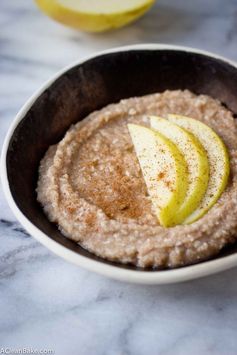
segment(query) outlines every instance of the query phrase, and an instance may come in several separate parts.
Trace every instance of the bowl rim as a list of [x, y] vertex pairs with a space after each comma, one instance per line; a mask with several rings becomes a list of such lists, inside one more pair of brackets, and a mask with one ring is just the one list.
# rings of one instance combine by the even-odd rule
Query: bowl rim
[[10, 140], [13, 135], [16, 128], [30, 108], [42, 93], [55, 81], [62, 75], [73, 67], [84, 63], [91, 59], [95, 58], [102, 55], [137, 50], [151, 50], [149, 51], [166, 50], [181, 51], [190, 53], [199, 54], [220, 60], [232, 66], [237, 70], [237, 63], [224, 57], [212, 53], [207, 51], [190, 47], [164, 44], [137, 44], [118, 47], [98, 52], [73, 62], [57, 72], [48, 80], [41, 85], [26, 102], [16, 115], [9, 128], [3, 143], [1, 155], [0, 170], [1, 180], [5, 197], [15, 217], [19, 221], [29, 234], [54, 253], [70, 262], [86, 269], [117, 280], [142, 284], [164, 284], [181, 282], [206, 276], [229, 269], [237, 265], [237, 253], [192, 265], [175, 269], [151, 271], [130, 270], [113, 265], [106, 264], [97, 260], [90, 259], [71, 250], [52, 239], [33, 224], [23, 213], [17, 205], [12, 196], [7, 175], [7, 163], [6, 159]]

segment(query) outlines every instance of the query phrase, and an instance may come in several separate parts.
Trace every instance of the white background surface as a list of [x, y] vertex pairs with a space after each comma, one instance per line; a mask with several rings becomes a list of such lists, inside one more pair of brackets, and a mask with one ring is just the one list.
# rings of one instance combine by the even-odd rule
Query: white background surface
[[[237, 321], [237, 269], [199, 280], [176, 285], [153, 287], [138, 286], [112, 281], [83, 270], [64, 261], [54, 255], [25, 233], [12, 214], [7, 205], [0, 188], [0, 347], [17, 348], [21, 347], [46, 348], [54, 350], [55, 354], [100, 355], [155, 355], [159, 354], [176, 355], [197, 355], [214, 354], [233, 355], [237, 353], [237, 339], [236, 335]], [[96, 51], [122, 45], [148, 42], [187, 45], [215, 52], [237, 61], [237, 0], [198, 0], [194, 1], [180, 0], [159, 0], [155, 6], [144, 18], [125, 28], [105, 34], [93, 35], [85, 34], [68, 29], [50, 20], [39, 12], [32, 0], [1, 0], [0, 5], [0, 145], [14, 116], [26, 99], [46, 80], [59, 69], [72, 62]]]

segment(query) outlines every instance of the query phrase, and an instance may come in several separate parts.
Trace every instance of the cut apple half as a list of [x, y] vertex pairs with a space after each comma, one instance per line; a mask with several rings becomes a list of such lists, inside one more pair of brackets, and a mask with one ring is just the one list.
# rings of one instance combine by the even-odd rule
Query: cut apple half
[[177, 224], [176, 217], [176, 212], [182, 204], [185, 198], [188, 187], [188, 171], [186, 163], [179, 149], [167, 138], [161, 134], [153, 130], [143, 126], [132, 124], [128, 124], [128, 127], [136, 153], [144, 178], [150, 198], [155, 212], [161, 225], [165, 227], [170, 227]]
[[183, 224], [190, 224], [203, 216], [216, 202], [224, 190], [227, 184], [230, 170], [228, 152], [222, 140], [210, 127], [198, 120], [184, 116], [172, 114], [168, 115], [169, 121], [181, 127], [196, 136], [206, 150], [209, 162], [209, 183], [206, 192], [197, 209], [184, 220]]
[[178, 148], [183, 155], [186, 161], [188, 169], [188, 188], [186, 196], [182, 204], [176, 212], [176, 218], [177, 224], [180, 224], [197, 208], [205, 194], [207, 189], [209, 178], [209, 167], [208, 158], [205, 150], [197, 138], [192, 134], [175, 124], [163, 118], [155, 116], [150, 116], [150, 121], [151, 127], [171, 140]]
[[133, 21], [144, 14], [153, 4], [155, 0], [35, 0], [41, 10], [49, 16], [58, 21], [68, 26], [90, 32], [100, 32], [123, 26]]

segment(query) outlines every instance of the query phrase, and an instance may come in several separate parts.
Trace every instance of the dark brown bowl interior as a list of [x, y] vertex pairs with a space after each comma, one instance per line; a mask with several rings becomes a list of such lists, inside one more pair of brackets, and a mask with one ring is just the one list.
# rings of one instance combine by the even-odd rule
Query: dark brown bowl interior
[[[18, 207], [30, 221], [49, 237], [68, 248], [82, 255], [110, 264], [114, 264], [95, 257], [73, 242], [65, 238], [59, 231], [56, 226], [48, 221], [36, 199], [35, 192], [39, 162], [50, 145], [58, 142], [71, 124], [81, 120], [92, 111], [99, 109], [108, 104], [116, 102], [124, 98], [139, 96], [156, 92], [161, 92], [167, 89], [188, 89], [198, 94], [206, 94], [218, 99], [236, 114], [237, 110], [237, 69], [223, 61], [200, 54], [178, 50], [128, 50], [123, 52], [101, 55], [82, 64], [77, 65], [63, 74], [41, 94], [17, 126], [10, 142], [7, 154], [7, 172], [12, 195]], [[222, 252], [220, 257], [237, 251], [234, 246]], [[139, 270], [132, 266], [123, 266], [115, 264], [120, 267]]]

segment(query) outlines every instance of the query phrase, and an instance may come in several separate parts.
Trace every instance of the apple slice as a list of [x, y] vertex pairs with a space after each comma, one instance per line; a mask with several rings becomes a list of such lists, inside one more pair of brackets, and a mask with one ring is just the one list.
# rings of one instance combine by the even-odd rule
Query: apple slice
[[207, 189], [209, 178], [209, 165], [207, 155], [203, 147], [195, 136], [173, 123], [161, 117], [151, 116], [150, 119], [151, 127], [171, 140], [178, 148], [185, 158], [188, 168], [189, 175], [188, 180], [188, 188], [186, 196], [182, 204], [176, 213], [176, 220], [180, 225], [184, 220], [187, 217], [195, 210], [196, 210], [202, 199]]
[[185, 116], [171, 114], [167, 116], [169, 120], [174, 123], [185, 129], [195, 135], [199, 140], [205, 149], [206, 150], [209, 162], [209, 167], [210, 171], [209, 176], [209, 181], [206, 193], [197, 209], [189, 216], [185, 219], [183, 223], [186, 224], [192, 223], [204, 215], [216, 202], [227, 185], [229, 174], [230, 169], [228, 153], [226, 148], [223, 142], [220, 138], [210, 127], [199, 121]]
[[186, 163], [182, 155], [175, 145], [168, 139], [164, 136], [153, 130], [140, 125], [128, 124], [128, 128], [135, 148], [136, 153], [152, 203], [155, 212], [161, 225], [165, 227], [170, 227], [176, 225], [176, 212], [185, 199], [188, 186], [188, 172]]

